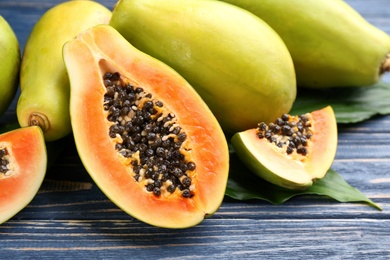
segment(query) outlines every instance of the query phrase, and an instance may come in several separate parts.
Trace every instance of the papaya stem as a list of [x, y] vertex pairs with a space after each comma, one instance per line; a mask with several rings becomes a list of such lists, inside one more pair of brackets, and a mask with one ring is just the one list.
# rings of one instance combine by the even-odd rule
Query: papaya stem
[[31, 113], [28, 119], [28, 125], [31, 126], [38, 126], [43, 130], [41, 131], [46, 132], [50, 127], [50, 123], [46, 115], [44, 115], [40, 113]]
[[380, 73], [381, 75], [387, 72], [390, 72], [390, 53], [388, 53], [385, 57], [385, 58], [381, 66]]

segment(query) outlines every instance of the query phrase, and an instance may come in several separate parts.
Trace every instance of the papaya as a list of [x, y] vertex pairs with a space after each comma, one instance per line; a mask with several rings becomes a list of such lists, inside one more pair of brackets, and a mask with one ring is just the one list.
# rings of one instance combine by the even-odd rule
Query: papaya
[[112, 12], [98, 2], [83, 0], [77, 1], [67, 1], [54, 6], [44, 13], [34, 26], [26, 44], [22, 58], [20, 77], [20, 84], [21, 92], [17, 104], [16, 110], [19, 123], [22, 127], [34, 125], [38, 125], [42, 128], [46, 141], [53, 141], [64, 137], [71, 132], [71, 128], [69, 110], [69, 91], [70, 93], [69, 81], [63, 61], [62, 56], [62, 48], [64, 43], [77, 35], [83, 30], [98, 24], [104, 23], [108, 23]]
[[20, 128], [4, 133], [0, 135], [0, 224], [5, 222], [14, 216], [29, 204], [38, 191], [43, 181], [46, 171], [46, 167], [47, 157], [44, 139], [42, 131], [38, 126], [32, 126], [30, 127]]
[[220, 0], [248, 10], [268, 23], [282, 38], [291, 54], [294, 62], [298, 86], [309, 88], [350, 87], [365, 86], [370, 86], [379, 81], [384, 73], [390, 71], [390, 36], [383, 31], [371, 24], [346, 2], [342, 0], [329, 0], [325, 1], [311, 0], [292, 0], [288, 1], [278, 0]]
[[333, 163], [336, 154], [337, 146], [337, 125], [335, 116], [332, 107], [328, 106], [327, 107], [305, 114], [293, 116], [285, 113], [272, 123], [267, 124], [264, 122], [259, 123], [256, 128], [237, 133], [232, 137], [231, 142], [235, 152], [243, 163], [255, 174], [267, 181], [274, 184], [288, 189], [301, 190], [305, 189], [313, 185], [314, 181], [323, 178]]
[[229, 4], [212, 0], [168, 0], [164, 1], [154, 0], [119, 0], [113, 11], [110, 25], [120, 32], [131, 44], [140, 50], [162, 61], [174, 69], [181, 75], [193, 86], [210, 108], [226, 133], [233, 133], [247, 129], [260, 121], [273, 121], [281, 114], [289, 112], [296, 96], [296, 78], [291, 56], [279, 35], [263, 21], [249, 12]]
[[70, 81], [70, 111], [72, 128], [77, 150], [85, 168], [99, 188], [120, 208], [137, 219], [154, 226], [169, 228], [184, 228], [196, 225], [206, 217], [217, 211], [223, 199], [228, 177], [229, 155], [227, 140], [217, 120], [201, 97], [184, 78], [166, 64], [140, 51], [130, 44], [122, 35], [109, 25], [99, 25], [83, 32], [78, 36], [64, 45], [63, 55]]
[[0, 72], [0, 116], [4, 114], [4, 113], [10, 105], [16, 93], [18, 85], [18, 79], [20, 64], [20, 51], [19, 42], [12, 28], [6, 20], [0, 15], [0, 32], [1, 30], [0, 39]]

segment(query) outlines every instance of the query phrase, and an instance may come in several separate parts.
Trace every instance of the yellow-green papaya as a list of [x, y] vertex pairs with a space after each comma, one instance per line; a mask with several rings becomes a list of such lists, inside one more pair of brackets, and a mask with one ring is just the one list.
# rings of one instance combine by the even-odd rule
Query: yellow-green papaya
[[21, 92], [17, 106], [17, 114], [18, 120], [21, 126], [39, 125], [42, 128], [46, 141], [50, 141], [57, 140], [67, 135], [71, 132], [71, 127], [69, 111], [69, 103], [70, 89], [68, 77], [62, 57], [62, 48], [64, 43], [72, 39], [81, 32], [86, 29], [99, 24], [107, 24], [111, 16], [111, 11], [104, 6], [94, 1], [80, 0], [76, 1], [69, 1], [56, 5], [43, 14], [34, 27], [26, 43], [22, 59], [20, 75], [20, 82]]
[[226, 132], [237, 132], [256, 126], [259, 121], [269, 122], [275, 120], [279, 115], [289, 111], [296, 97], [296, 78], [291, 56], [282, 40], [276, 32], [262, 20], [249, 12], [235, 6], [214, 0], [169, 0], [165, 1], [155, 0], [119, 0], [113, 11], [110, 25], [120, 32], [132, 45], [144, 52], [164, 62], [181, 74], [197, 91], [208, 105]]
[[281, 36], [292, 55], [296, 70], [298, 86], [316, 88], [348, 86], [368, 86], [377, 82], [383, 73], [390, 70], [390, 36], [364, 19], [359, 13], [343, 0], [291, 0], [287, 1], [281, 0], [221, 0], [250, 11], [265, 21]]
[[20, 52], [19, 43], [17, 38], [12, 28], [8, 22], [0, 15], [0, 117], [10, 105], [15, 95], [17, 90], [19, 69], [20, 67]]

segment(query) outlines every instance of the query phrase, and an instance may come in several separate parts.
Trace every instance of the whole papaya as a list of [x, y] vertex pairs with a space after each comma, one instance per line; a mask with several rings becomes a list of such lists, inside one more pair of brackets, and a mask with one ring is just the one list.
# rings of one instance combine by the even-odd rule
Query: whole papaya
[[289, 111], [296, 97], [296, 84], [295, 73], [291, 57], [284, 43], [274, 30], [263, 21], [249, 12], [229, 4], [213, 0], [169, 0], [165, 1], [155, 0], [119, 0], [113, 11], [110, 25], [120, 32], [132, 45], [144, 52], [164, 62], [181, 74], [197, 91], [208, 105], [226, 132], [235, 132], [247, 129], [261, 121], [271, 122], [280, 115]]
[[373, 26], [349, 5], [341, 0], [291, 0], [287, 1], [281, 0], [222, 0], [250, 11], [268, 23], [283, 39], [292, 55], [296, 70], [298, 86], [316, 88], [348, 86], [368, 86], [377, 82], [382, 74], [390, 70], [390, 36], [381, 30]]
[[80, 0], [64, 2], [53, 7], [46, 12], [35, 25], [27, 41], [22, 59], [20, 75], [20, 80], [21, 94], [18, 101], [17, 108], [17, 114], [18, 120], [21, 126], [38, 125], [42, 128], [46, 141], [51, 141], [59, 139], [65, 136], [71, 132], [71, 128], [69, 110], [69, 96], [70, 89], [69, 82], [62, 56], [62, 48], [65, 42], [69, 41], [81, 32], [86, 29], [99, 24], [107, 24], [111, 16], [111, 11], [104, 6], [94, 1]]
[[17, 38], [12, 28], [6, 20], [0, 15], [0, 72], [0, 116], [4, 113], [9, 106], [13, 99], [16, 93], [18, 83], [18, 79], [20, 64], [20, 52], [19, 43]]

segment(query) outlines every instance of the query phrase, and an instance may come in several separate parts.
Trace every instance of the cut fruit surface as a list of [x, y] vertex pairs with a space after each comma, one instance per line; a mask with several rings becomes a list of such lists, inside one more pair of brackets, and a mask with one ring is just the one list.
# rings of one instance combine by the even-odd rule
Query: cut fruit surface
[[141, 52], [128, 43], [116, 30], [109, 26], [101, 25], [86, 31], [64, 46], [64, 59], [70, 77], [71, 89], [70, 110], [72, 127], [78, 152], [86, 169], [103, 192], [125, 212], [149, 224], [161, 227], [182, 228], [195, 225], [218, 209], [223, 199], [227, 181], [229, 157], [226, 139], [217, 121], [207, 106], [195, 91], [179, 74], [163, 63]]
[[232, 139], [233, 146], [237, 154], [244, 163], [256, 174], [262, 178], [272, 183], [286, 188], [295, 189], [303, 189], [312, 185], [314, 180], [323, 178], [331, 166], [335, 157], [337, 148], [337, 125], [334, 113], [332, 107], [328, 107], [300, 116], [296, 116], [284, 115], [273, 123], [269, 125], [261, 124], [256, 128], [235, 134]]
[[0, 167], [0, 225], [15, 215], [29, 204], [38, 191], [43, 181], [46, 172], [47, 158], [46, 149], [43, 134], [40, 128], [36, 126], [21, 128], [0, 135], [0, 159], [1, 163]]

